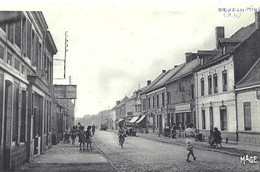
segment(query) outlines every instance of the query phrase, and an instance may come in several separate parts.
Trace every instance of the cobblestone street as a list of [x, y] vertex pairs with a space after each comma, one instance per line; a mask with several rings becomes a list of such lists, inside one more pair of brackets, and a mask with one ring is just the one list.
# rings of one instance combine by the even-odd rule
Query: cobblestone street
[[139, 137], [127, 137], [124, 145], [124, 149], [121, 149], [117, 142], [117, 137], [116, 133], [105, 131], [98, 131], [95, 137], [95, 147], [101, 151], [104, 155], [110, 162], [118, 171], [259, 171], [259, 164], [251, 164], [247, 163], [244, 165], [240, 163], [240, 157], [232, 155], [224, 154], [217, 152], [203, 150], [199, 149], [195, 149], [195, 155], [198, 159], [189, 163], [185, 161], [186, 157], [186, 150], [185, 146], [182, 146], [165, 143]]

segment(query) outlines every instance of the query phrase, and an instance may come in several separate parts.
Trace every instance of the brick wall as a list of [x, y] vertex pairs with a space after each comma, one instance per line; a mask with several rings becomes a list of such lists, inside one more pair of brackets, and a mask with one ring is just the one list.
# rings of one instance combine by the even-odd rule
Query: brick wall
[[26, 162], [27, 156], [28, 147], [27, 145], [28, 143], [25, 144], [18, 147], [17, 146], [12, 148], [11, 153], [11, 170], [14, 170], [19, 166]]

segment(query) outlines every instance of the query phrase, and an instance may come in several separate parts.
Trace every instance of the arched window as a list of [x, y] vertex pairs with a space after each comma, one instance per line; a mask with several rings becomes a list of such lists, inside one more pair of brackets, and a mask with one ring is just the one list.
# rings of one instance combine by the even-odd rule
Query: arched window
[[213, 76], [214, 89], [214, 93], [218, 93], [218, 81], [217, 74], [216, 72]]

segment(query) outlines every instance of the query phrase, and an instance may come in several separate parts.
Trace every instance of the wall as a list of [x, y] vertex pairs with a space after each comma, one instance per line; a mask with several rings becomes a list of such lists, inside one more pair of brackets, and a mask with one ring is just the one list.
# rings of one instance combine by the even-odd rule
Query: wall
[[[223, 135], [226, 135], [226, 137], [235, 138], [233, 135], [236, 130], [236, 113], [235, 100], [234, 87], [233, 89], [234, 83], [234, 72], [233, 57], [229, 57], [229, 59], [220, 63], [202, 70], [198, 71], [195, 75], [195, 81], [196, 79], [195, 85], [197, 98], [196, 103], [196, 112], [198, 120], [198, 127], [200, 131], [205, 133], [208, 135], [209, 132], [206, 130], [210, 130], [209, 107], [212, 105], [213, 109], [214, 127], [218, 127], [220, 130], [220, 109], [219, 109], [221, 105], [225, 105], [227, 108], [227, 131], [223, 132], [222, 130]], [[213, 80], [213, 73], [217, 73], [218, 89], [218, 93], [214, 93], [214, 87], [212, 90], [212, 94], [208, 94], [208, 76], [211, 75]], [[223, 91], [222, 73], [223, 69], [227, 71], [227, 91]], [[205, 110], [206, 124], [206, 128], [204, 132], [202, 129], [202, 108], [206, 109]], [[200, 81], [203, 76], [204, 78], [204, 96], [201, 96], [201, 83]], [[230, 133], [227, 132], [232, 132]]]
[[[256, 89], [251, 89], [249, 90], [239, 91], [237, 95], [237, 106], [238, 120], [239, 140], [241, 142], [257, 143], [260, 144], [260, 127], [259, 123], [260, 119], [260, 100], [257, 99], [256, 94]], [[245, 131], [244, 126], [244, 107], [243, 103], [245, 102], [250, 102], [251, 110], [251, 125], [252, 129], [249, 131]]]

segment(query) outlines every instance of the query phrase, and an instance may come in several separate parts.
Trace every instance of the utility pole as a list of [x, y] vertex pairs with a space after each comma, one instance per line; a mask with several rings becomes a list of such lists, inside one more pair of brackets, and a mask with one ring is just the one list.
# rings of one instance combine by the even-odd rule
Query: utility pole
[[68, 36], [68, 33], [67, 35], [68, 31], [65, 31], [65, 50], [64, 59], [52, 59], [58, 61], [63, 61], [64, 63], [64, 74], [63, 78], [53, 78], [56, 79], [66, 79], [66, 57], [68, 49], [68, 38], [67, 40]]

